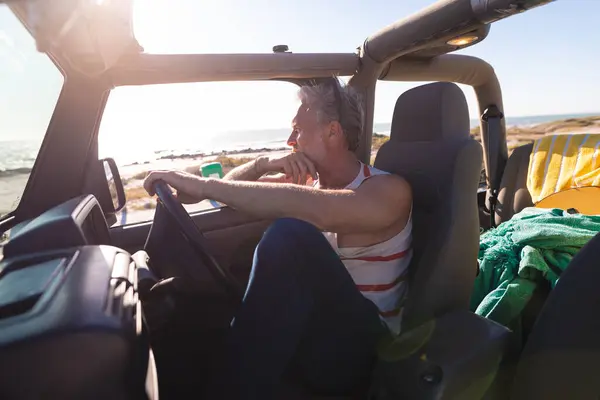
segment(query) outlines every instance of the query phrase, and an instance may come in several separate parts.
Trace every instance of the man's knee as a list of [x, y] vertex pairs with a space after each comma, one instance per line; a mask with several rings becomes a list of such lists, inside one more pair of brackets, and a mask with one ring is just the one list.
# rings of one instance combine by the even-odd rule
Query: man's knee
[[258, 245], [257, 252], [263, 254], [266, 252], [271, 253], [273, 252], [287, 254], [289, 255], [314, 239], [319, 237], [315, 235], [322, 235], [318, 229], [313, 225], [307, 222], [294, 218], [280, 218], [273, 222], [266, 231]]

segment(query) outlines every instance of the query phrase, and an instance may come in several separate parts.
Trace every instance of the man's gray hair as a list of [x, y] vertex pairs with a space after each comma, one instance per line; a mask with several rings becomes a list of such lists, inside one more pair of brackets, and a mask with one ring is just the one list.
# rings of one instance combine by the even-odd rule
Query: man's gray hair
[[[334, 121], [338, 121], [341, 126], [348, 144], [348, 150], [355, 151], [358, 147], [362, 136], [364, 121], [364, 112], [362, 100], [358, 92], [349, 86], [340, 84], [338, 80], [334, 79], [331, 83], [327, 83], [311, 86], [302, 86], [299, 92], [299, 98], [302, 103], [316, 110], [318, 121], [325, 124]], [[339, 96], [337, 95], [335, 85], [337, 85]]]

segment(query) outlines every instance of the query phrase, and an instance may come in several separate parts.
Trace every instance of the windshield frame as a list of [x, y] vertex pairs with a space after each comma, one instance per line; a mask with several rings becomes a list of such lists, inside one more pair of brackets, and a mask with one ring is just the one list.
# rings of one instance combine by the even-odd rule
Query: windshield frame
[[[67, 80], [67, 76], [66, 72], [57, 59], [50, 52], [41, 52], [36, 49], [37, 53], [46, 57], [62, 77], [62, 85], [54, 104], [52, 113], [45, 128], [44, 132], [40, 132], [41, 139], [40, 144], [38, 149], [26, 183], [20, 196], [20, 199], [16, 199], [16, 207], [8, 212], [0, 215], [0, 235], [9, 228], [4, 229], [4, 225], [13, 225], [16, 214], [18, 214], [28, 191], [31, 185], [31, 182], [37, 168], [38, 161], [44, 151], [46, 138], [52, 124], [55, 112], [61, 99]], [[30, 28], [22, 17], [18, 9], [12, 4], [1, 3], [0, 7], [6, 7], [7, 11], [13, 14], [16, 19], [27, 32], [37, 46], [36, 40]]]

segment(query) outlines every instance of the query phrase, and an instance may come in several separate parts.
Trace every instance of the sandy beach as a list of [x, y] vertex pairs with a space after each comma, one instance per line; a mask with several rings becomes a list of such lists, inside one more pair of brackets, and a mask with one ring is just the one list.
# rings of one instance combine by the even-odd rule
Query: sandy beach
[[[246, 149], [246, 150], [206, 155], [199, 154], [195, 155], [168, 156], [150, 163], [144, 163], [120, 166], [119, 170], [126, 192], [127, 204], [124, 210], [119, 215], [118, 224], [127, 224], [152, 220], [156, 200], [149, 197], [142, 186], [145, 176], [152, 170], [181, 170], [200, 175], [200, 169], [203, 164], [215, 161], [220, 162], [225, 173], [229, 172], [232, 168], [249, 161], [261, 155], [270, 154], [277, 155], [289, 152], [289, 149]], [[519, 146], [533, 141], [541, 136], [562, 133], [600, 133], [600, 115], [595, 117], [575, 118], [528, 126], [509, 127], [507, 134], [507, 143], [510, 151]], [[27, 182], [28, 174], [0, 177], [0, 215], [14, 209], [15, 201], [22, 192]], [[378, 149], [390, 138], [386, 135], [374, 134], [371, 161], [373, 161]], [[184, 206], [191, 212], [218, 207], [216, 203], [208, 201], [204, 201], [198, 204]], [[470, 133], [475, 140], [480, 140], [478, 128], [474, 128]]]
[[23, 192], [27, 183], [29, 175], [17, 175], [0, 177], [0, 216], [9, 211], [15, 208], [21, 195]]
[[[127, 203], [125, 209], [118, 214], [117, 225], [136, 223], [151, 220], [153, 217], [156, 200], [149, 197], [143, 188], [143, 180], [150, 170], [182, 170], [199, 175], [201, 166], [206, 163], [217, 162], [222, 163], [224, 175], [235, 167], [263, 155], [281, 155], [290, 151], [278, 149], [273, 150], [263, 149], [258, 151], [252, 150], [209, 155], [204, 157], [198, 156], [164, 159], [152, 163], [129, 165], [118, 168], [125, 188]], [[188, 212], [194, 212], [219, 207], [217, 203], [207, 200], [197, 204], [183, 205]]]

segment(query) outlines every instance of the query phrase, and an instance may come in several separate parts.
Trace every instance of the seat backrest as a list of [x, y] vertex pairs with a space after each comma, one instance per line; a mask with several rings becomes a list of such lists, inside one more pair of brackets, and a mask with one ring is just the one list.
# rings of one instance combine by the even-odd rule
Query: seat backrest
[[476, 196], [482, 162], [482, 146], [470, 137], [470, 122], [466, 100], [460, 88], [452, 83], [438, 82], [415, 88], [404, 93], [397, 100], [391, 127], [390, 140], [381, 147], [376, 157], [374, 167], [401, 175], [410, 182], [413, 192], [413, 259], [410, 267], [411, 281], [403, 319], [403, 327], [409, 327], [454, 309], [467, 309], [477, 270], [477, 257], [479, 245], [479, 221], [477, 200]]
[[510, 220], [512, 216], [521, 211], [525, 208], [533, 205], [532, 199], [527, 186], [527, 180], [530, 155], [534, 145], [531, 143], [516, 148], [508, 158], [503, 174], [498, 194], [495, 219], [496, 225], [498, 225], [502, 222]]

